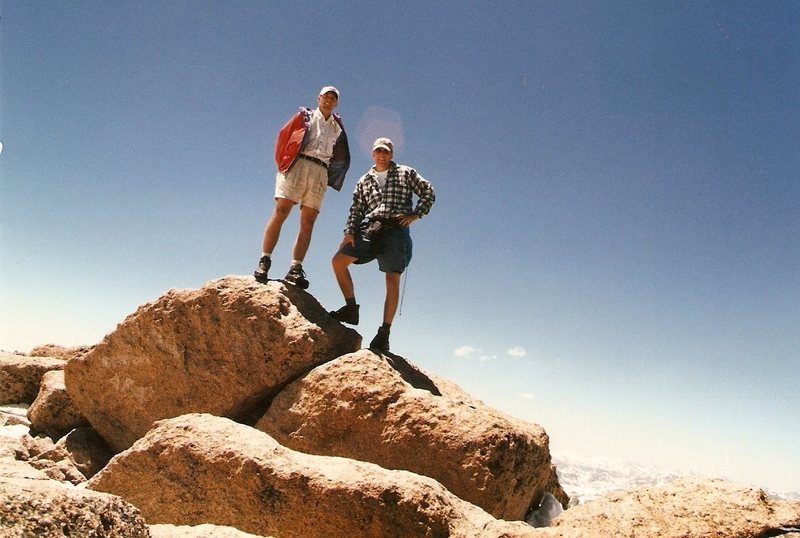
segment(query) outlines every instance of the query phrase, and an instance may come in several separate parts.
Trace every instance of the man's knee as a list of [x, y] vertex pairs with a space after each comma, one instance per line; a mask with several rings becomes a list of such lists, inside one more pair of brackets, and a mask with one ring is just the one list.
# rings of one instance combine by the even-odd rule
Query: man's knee
[[301, 211], [300, 225], [308, 229], [313, 229], [316, 220], [319, 212], [311, 209], [303, 208]]
[[341, 252], [337, 252], [333, 257], [331, 261], [334, 270], [339, 269], [345, 269], [357, 259], [347, 255]]
[[287, 199], [278, 198], [273, 212], [273, 218], [283, 222], [289, 215], [294, 205], [294, 203]]

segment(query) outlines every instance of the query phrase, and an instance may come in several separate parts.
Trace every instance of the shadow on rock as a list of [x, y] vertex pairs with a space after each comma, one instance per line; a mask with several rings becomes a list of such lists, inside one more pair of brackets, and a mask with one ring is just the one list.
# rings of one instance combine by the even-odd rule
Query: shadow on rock
[[441, 391], [429, 377], [401, 356], [389, 352], [385, 352], [380, 354], [387, 362], [394, 369], [400, 374], [401, 378], [415, 388], [428, 391], [435, 396], [442, 396]]

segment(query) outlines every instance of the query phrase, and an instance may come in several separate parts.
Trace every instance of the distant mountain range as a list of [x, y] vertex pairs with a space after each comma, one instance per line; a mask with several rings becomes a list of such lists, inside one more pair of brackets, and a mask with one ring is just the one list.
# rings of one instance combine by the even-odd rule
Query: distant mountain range
[[[600, 457], [586, 457], [566, 452], [552, 452], [552, 458], [558, 469], [559, 482], [571, 499], [570, 506], [584, 504], [614, 490], [628, 490], [644, 486], [661, 486], [683, 476], [700, 476], [692, 473], [664, 469], [628, 462], [620, 459]], [[764, 489], [769, 496], [776, 499], [800, 501], [800, 492], [778, 492]]]

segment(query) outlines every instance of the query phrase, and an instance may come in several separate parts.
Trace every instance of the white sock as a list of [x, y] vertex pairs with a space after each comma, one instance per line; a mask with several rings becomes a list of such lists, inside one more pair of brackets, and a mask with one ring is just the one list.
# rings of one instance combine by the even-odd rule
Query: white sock
[[267, 257], [271, 259], [271, 251], [270, 253], [264, 252], [262, 252], [262, 257]]
[[302, 266], [302, 260], [299, 260], [293, 259], [291, 263], [292, 266]]

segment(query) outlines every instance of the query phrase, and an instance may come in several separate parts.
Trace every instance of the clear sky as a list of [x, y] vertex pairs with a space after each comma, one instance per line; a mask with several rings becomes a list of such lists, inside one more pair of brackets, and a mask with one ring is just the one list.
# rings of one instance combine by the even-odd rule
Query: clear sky
[[[353, 164], [342, 193], [329, 190], [305, 265], [313, 296], [331, 310], [343, 303], [329, 265], [341, 237], [354, 183], [370, 164], [370, 141], [383, 134], [396, 140], [395, 160], [413, 166], [436, 187], [437, 201], [430, 215], [411, 227], [416, 251], [407, 275], [402, 310], [392, 330], [392, 349], [428, 371], [449, 378], [486, 403], [547, 428], [553, 449], [625, 458], [783, 490], [800, 489], [800, 3], [707, 1], [517, 2], [42, 1], [4, 0], [0, 4], [0, 302], [0, 349], [27, 351], [37, 344], [94, 344], [139, 306], [174, 288], [194, 288], [226, 274], [251, 275], [258, 261], [264, 224], [273, 206], [275, 133], [299, 106], [315, 105], [318, 88], [332, 83], [342, 92], [338, 108], [352, 142]], [[363, 318], [359, 330], [368, 342], [380, 322], [384, 280], [374, 264], [353, 270]], [[284, 275], [298, 224], [295, 211], [274, 254], [272, 277]]]

